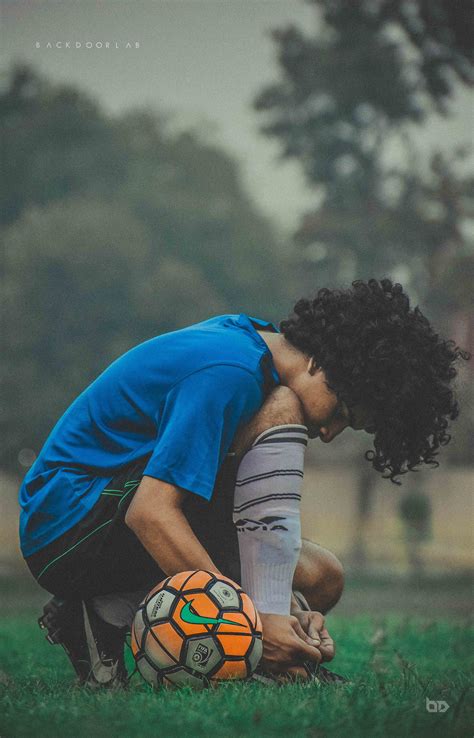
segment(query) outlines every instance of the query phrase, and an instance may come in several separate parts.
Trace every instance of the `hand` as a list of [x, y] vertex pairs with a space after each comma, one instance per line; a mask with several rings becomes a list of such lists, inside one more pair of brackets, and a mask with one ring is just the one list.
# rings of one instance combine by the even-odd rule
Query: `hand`
[[296, 609], [291, 612], [297, 619], [305, 633], [311, 639], [313, 643], [320, 652], [322, 656], [322, 661], [329, 661], [333, 659], [335, 655], [335, 644], [328, 631], [324, 626], [325, 621], [324, 617], [321, 613], [314, 611], [307, 611]]
[[[263, 650], [262, 663], [265, 669], [271, 672], [280, 672], [285, 671], [290, 667], [300, 664], [305, 661], [312, 661], [319, 664], [322, 659], [322, 653], [313, 643], [312, 639], [303, 629], [297, 617], [264, 613], [260, 613], [263, 629]], [[318, 641], [320, 641], [318, 632]]]

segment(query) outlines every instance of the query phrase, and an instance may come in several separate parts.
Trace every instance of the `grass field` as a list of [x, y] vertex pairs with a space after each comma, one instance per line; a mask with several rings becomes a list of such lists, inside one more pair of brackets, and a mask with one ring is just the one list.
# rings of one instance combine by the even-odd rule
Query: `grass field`
[[[219, 737], [289, 736], [296, 738], [402, 736], [456, 736], [471, 737], [473, 733], [472, 695], [469, 690], [469, 672], [474, 637], [465, 620], [433, 619], [408, 616], [329, 616], [328, 621], [337, 643], [338, 654], [333, 662], [334, 669], [352, 679], [351, 684], [322, 686], [297, 684], [268, 688], [256, 683], [226, 684], [214, 690], [198, 693], [186, 689], [175, 692], [165, 690], [154, 692], [135, 674], [127, 691], [99, 693], [75, 686], [71, 669], [61, 649], [46, 643], [36, 625], [37, 610], [27, 609], [20, 613], [7, 613], [0, 618], [0, 738], [46, 737], [95, 738], [118, 736], [125, 738], [165, 736], [198, 738]], [[445, 713], [427, 712], [426, 698], [448, 702], [449, 708]]]

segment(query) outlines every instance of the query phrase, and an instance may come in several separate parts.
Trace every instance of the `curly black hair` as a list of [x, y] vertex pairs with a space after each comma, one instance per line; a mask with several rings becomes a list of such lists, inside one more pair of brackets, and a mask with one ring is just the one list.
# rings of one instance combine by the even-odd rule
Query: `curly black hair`
[[344, 290], [321, 288], [313, 300], [299, 299], [290, 318], [280, 323], [280, 330], [288, 341], [307, 356], [312, 356], [325, 373], [328, 386], [351, 408], [361, 404], [369, 409], [374, 421], [374, 450], [367, 451], [365, 455], [375, 469], [396, 484], [401, 484], [396, 478], [422, 464], [438, 466], [436, 459], [439, 447], [447, 444], [451, 437], [447, 431], [450, 421], [458, 417], [459, 409], [451, 384], [457, 373], [455, 362], [471, 357], [452, 341], [441, 339], [417, 306], [411, 310], [409, 299], [401, 285], [386, 279], [354, 282], [351, 289]]

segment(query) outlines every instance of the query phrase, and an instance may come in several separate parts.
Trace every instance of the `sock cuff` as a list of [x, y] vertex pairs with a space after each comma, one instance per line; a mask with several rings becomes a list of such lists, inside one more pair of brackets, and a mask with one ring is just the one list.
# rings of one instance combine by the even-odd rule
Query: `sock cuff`
[[242, 567], [242, 579], [245, 583], [256, 607], [259, 612], [289, 615], [291, 606], [292, 582], [295, 568], [294, 561], [290, 561], [282, 563], [260, 562], [254, 562], [244, 561]]
[[285, 424], [274, 426], [260, 433], [254, 441], [252, 447], [258, 445], [262, 445], [266, 443], [273, 443], [290, 442], [301, 443], [306, 446], [308, 442], [308, 429], [306, 426], [299, 424]]

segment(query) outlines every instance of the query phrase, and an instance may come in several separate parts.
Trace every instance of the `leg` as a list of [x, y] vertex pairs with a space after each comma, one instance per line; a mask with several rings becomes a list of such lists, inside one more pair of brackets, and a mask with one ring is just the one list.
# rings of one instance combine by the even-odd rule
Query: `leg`
[[[161, 571], [122, 523], [127, 500], [139, 484], [144, 464], [140, 462], [125, 469], [115, 477], [88, 515], [64, 534], [28, 559], [27, 563], [39, 584], [56, 596], [45, 607], [39, 623], [47, 632], [48, 642], [62, 645], [81, 682], [93, 687], [101, 685], [114, 686], [124, 683], [127, 677], [123, 652], [125, 634], [139, 602], [148, 589], [148, 581], [139, 579], [148, 575], [154, 584]], [[144, 592], [131, 591], [144, 587]]]
[[[242, 510], [253, 519], [254, 531], [255, 524], [264, 521], [258, 499], [262, 502], [270, 497], [296, 497], [301, 491], [297, 476], [279, 476], [278, 471], [294, 472], [298, 469], [301, 476], [303, 468], [302, 458], [298, 464], [291, 443], [278, 443], [276, 435], [272, 440], [272, 462], [267, 469], [267, 459], [263, 457], [257, 460], [261, 465], [257, 470], [257, 461], [245, 468], [246, 459], [258, 449], [257, 437], [264, 435], [258, 440], [267, 439], [274, 433], [282, 433], [274, 426], [293, 426], [293, 433], [289, 432], [285, 441], [298, 440], [293, 424], [304, 425], [304, 417], [298, 398], [287, 388], [279, 388], [271, 394], [261, 410], [236, 437], [233, 451], [243, 458], [239, 469], [240, 487], [236, 485], [235, 498], [236, 510]], [[282, 588], [291, 592], [291, 588], [299, 590], [307, 599], [310, 608], [325, 613], [337, 602], [342, 592], [343, 582], [342, 567], [334, 555], [316, 544], [303, 540], [301, 549], [292, 566], [288, 580], [281, 579]], [[344, 682], [343, 678], [320, 666], [309, 663], [289, 669], [284, 676], [284, 680], [300, 677], [304, 679], [315, 679], [319, 682]], [[242, 583], [252, 596], [261, 595], [264, 587], [261, 583], [262, 577], [257, 574], [255, 582], [248, 572], [242, 579]], [[249, 555], [250, 543], [249, 534], [242, 535], [241, 559], [258, 560]], [[262, 536], [259, 541], [261, 546], [259, 563], [261, 559], [265, 541]], [[253, 473], [255, 480], [261, 478], [261, 487], [251, 482]], [[287, 488], [281, 486], [284, 479], [290, 480]], [[285, 612], [276, 609], [262, 610], [262, 612]], [[243, 491], [252, 486], [251, 492], [244, 496]], [[245, 521], [237, 521], [241, 526], [245, 531]], [[247, 487], [241, 486], [247, 477]], [[267, 577], [275, 583], [278, 578]], [[268, 596], [266, 604], [271, 602]], [[288, 509], [285, 505], [285, 515]]]
[[[293, 588], [299, 590], [304, 595], [312, 609], [325, 613], [329, 611], [338, 601], [342, 593], [344, 582], [344, 575], [342, 565], [335, 555], [326, 549], [311, 541], [303, 539], [303, 543], [293, 581]], [[278, 387], [269, 396], [259, 412], [254, 417], [237, 435], [234, 441], [233, 449], [238, 456], [243, 456], [250, 447], [259, 434], [274, 426], [290, 423], [304, 424], [304, 418], [300, 402], [296, 395], [288, 387]]]
[[312, 610], [318, 611], [325, 614], [339, 601], [343, 590], [344, 582], [344, 574], [342, 565], [335, 555], [321, 546], [303, 538], [303, 544], [293, 580], [293, 589], [300, 591], [306, 599]]
[[290, 611], [292, 581], [301, 546], [300, 513], [301, 489], [303, 477], [304, 454], [307, 443], [307, 430], [303, 423], [303, 415], [298, 398], [287, 388], [278, 388], [270, 396], [248, 426], [242, 430], [235, 444], [236, 451], [244, 453], [239, 466], [235, 488], [233, 518], [238, 534], [243, 586], [261, 612], [288, 615]]
[[[49, 642], [62, 644], [81, 682], [93, 686], [98, 683], [111, 685], [117, 681], [125, 681], [126, 673], [123, 661], [123, 642], [139, 603], [150, 589], [166, 576], [124, 522], [126, 507], [139, 483], [147, 458], [119, 472], [107, 487], [96, 506], [86, 518], [27, 561], [37, 582], [55, 596], [45, 607], [39, 624], [47, 630]], [[193, 528], [205, 547], [210, 551], [223, 572], [234, 578], [238, 577], [239, 560], [236, 532], [232, 524], [233, 468], [235, 460], [232, 456], [224, 464], [218, 476], [212, 505], [195, 496], [190, 496], [185, 511]], [[85, 637], [89, 629], [96, 644]], [[209, 517], [213, 519], [214, 525], [208, 525]]]

